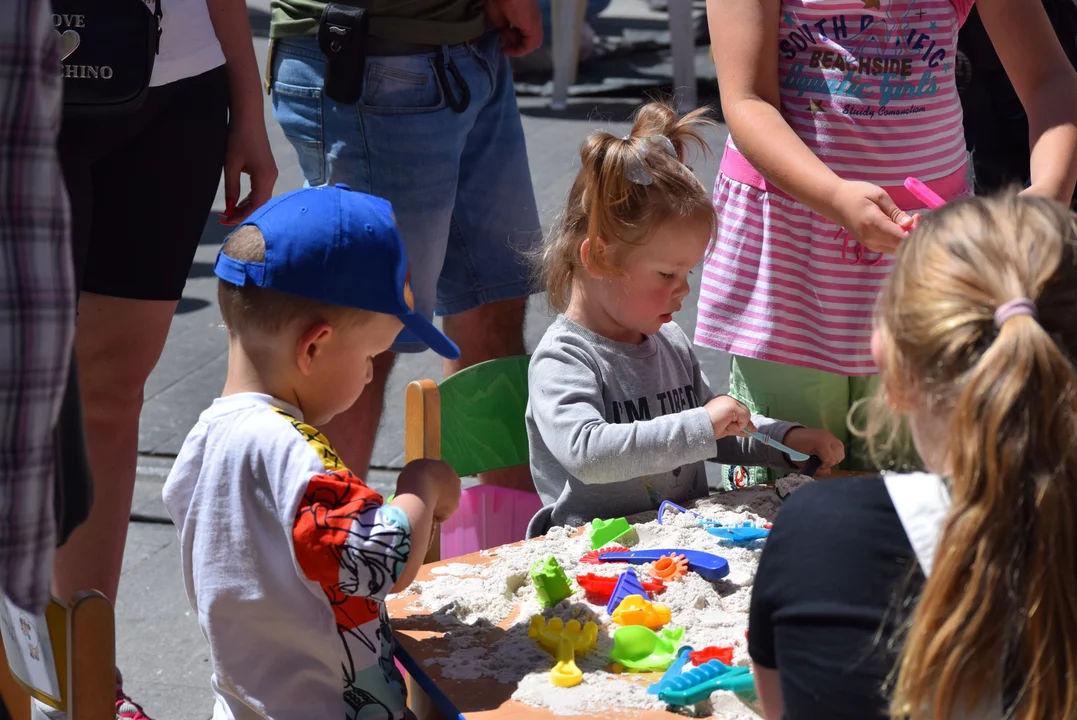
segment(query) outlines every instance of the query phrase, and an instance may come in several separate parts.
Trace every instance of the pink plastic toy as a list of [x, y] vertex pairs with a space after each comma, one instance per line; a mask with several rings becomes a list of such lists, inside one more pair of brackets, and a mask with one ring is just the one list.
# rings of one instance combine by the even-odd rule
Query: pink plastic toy
[[933, 191], [925, 184], [921, 181], [912, 177], [908, 177], [904, 182], [905, 188], [913, 195], [931, 209], [936, 209], [941, 207], [945, 204], [945, 200]]
[[451, 558], [523, 540], [530, 520], [543, 506], [537, 494], [508, 489], [490, 485], [478, 485], [462, 491], [460, 504], [456, 513], [441, 525], [441, 558]]

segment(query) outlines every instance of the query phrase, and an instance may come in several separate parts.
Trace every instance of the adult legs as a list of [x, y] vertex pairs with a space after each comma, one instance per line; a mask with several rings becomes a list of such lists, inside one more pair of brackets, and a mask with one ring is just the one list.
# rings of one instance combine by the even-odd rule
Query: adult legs
[[78, 590], [97, 589], [115, 603], [119, 581], [134, 486], [138, 447], [138, 429], [145, 382], [161, 355], [176, 305], [175, 301], [130, 300], [85, 292], [80, 296], [76, 344], [87, 446], [94, 479], [94, 501], [88, 518], [56, 553], [54, 593], [66, 602]]
[[152, 89], [143, 108], [120, 121], [96, 120], [64, 125], [59, 146], [72, 207], [76, 264], [81, 289], [75, 339], [87, 449], [94, 482], [94, 502], [88, 518], [57, 552], [53, 591], [65, 601], [77, 590], [97, 589], [115, 603], [127, 532], [138, 451], [138, 428], [145, 381], [159, 359], [219, 182], [227, 138], [228, 80], [223, 67]]

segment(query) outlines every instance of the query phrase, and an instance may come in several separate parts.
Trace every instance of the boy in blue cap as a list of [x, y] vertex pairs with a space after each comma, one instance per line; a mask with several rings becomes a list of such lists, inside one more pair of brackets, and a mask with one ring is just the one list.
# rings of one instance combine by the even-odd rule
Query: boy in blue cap
[[460, 480], [448, 464], [432, 461], [411, 462], [399, 475], [395, 499], [388, 505], [345, 467], [317, 427], [353, 404], [371, 378], [373, 357], [386, 350], [405, 326], [442, 356], [457, 358], [458, 348], [413, 308], [405, 250], [388, 201], [335, 186], [299, 190], [268, 202], [228, 238], [216, 261], [221, 312], [229, 331], [229, 364], [224, 390], [189, 433], [163, 490], [164, 501], [180, 535], [187, 594], [211, 647], [216, 719], [272, 718], [279, 720], [407, 717], [404, 686], [392, 656], [393, 642], [383, 598], [411, 583], [424, 557], [434, 522], [445, 520], [459, 504]]

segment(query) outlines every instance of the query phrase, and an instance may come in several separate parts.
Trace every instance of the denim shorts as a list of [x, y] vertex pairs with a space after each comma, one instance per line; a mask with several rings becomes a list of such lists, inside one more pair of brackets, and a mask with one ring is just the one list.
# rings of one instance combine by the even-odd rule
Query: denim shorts
[[[274, 115], [295, 149], [308, 186], [343, 183], [354, 189], [390, 200], [408, 252], [416, 309], [428, 316], [458, 314], [487, 303], [526, 296], [535, 291], [529, 256], [542, 237], [518, 107], [508, 60], [502, 55], [497, 33], [489, 33], [475, 41], [442, 48], [443, 62], [454, 64], [456, 73], [445, 73], [457, 99], [462, 96], [461, 83], [466, 83], [471, 102], [461, 113], [454, 109], [437, 78], [435, 53], [387, 57], [367, 57], [362, 95], [357, 105], [339, 104], [322, 93], [326, 59], [313, 37], [278, 39], [273, 44], [271, 84]], [[405, 330], [392, 348], [398, 352], [417, 352], [426, 348]]]

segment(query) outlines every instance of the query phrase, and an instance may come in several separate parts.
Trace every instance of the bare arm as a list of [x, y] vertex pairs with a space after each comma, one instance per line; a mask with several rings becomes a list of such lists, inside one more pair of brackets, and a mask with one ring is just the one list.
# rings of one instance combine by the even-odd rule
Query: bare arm
[[318, 472], [306, 482], [299, 500], [292, 532], [296, 563], [306, 577], [323, 585], [330, 584], [348, 594], [382, 600], [389, 593], [406, 588], [414, 578], [423, 561], [435, 521], [443, 521], [455, 511], [460, 499], [460, 481], [451, 467], [441, 461], [419, 460], [408, 464], [401, 473], [397, 487], [397, 498], [388, 506], [383, 506], [379, 497], [348, 471]]
[[780, 113], [778, 74], [778, 26], [781, 0], [707, 0], [707, 11], [713, 54], [719, 82], [723, 115], [739, 150], [766, 179], [814, 211], [837, 222], [832, 200], [842, 180], [814, 154], [795, 133]]
[[793, 130], [781, 114], [778, 75], [778, 31], [781, 0], [707, 0], [708, 19], [724, 117], [739, 150], [768, 181], [820, 215], [843, 227], [867, 247], [878, 252], [893, 252], [915, 221], [899, 209], [883, 189], [869, 183], [845, 181], [818, 158]]
[[405, 491], [395, 497], [390, 506], [401, 509], [409, 519], [412, 543], [411, 550], [404, 568], [392, 587], [391, 592], [395, 593], [403, 591], [413, 582], [423, 563], [433, 530], [433, 505], [423, 499], [420, 494]]
[[225, 57], [230, 89], [230, 111], [236, 114], [256, 113], [262, 116], [262, 102], [261, 87], [256, 57], [254, 51], [246, 5], [243, 0], [207, 0], [207, 5], [213, 26]]
[[408, 518], [411, 531], [411, 550], [404, 568], [394, 583], [391, 592], [401, 592], [413, 582], [424, 561], [436, 523], [444, 522], [456, 509], [460, 501], [461, 489], [460, 479], [452, 468], [444, 462], [429, 460], [415, 460], [406, 466], [398, 478], [397, 491], [390, 506], [401, 509]]
[[780, 679], [778, 670], [763, 667], [753, 662], [752, 668], [757, 693], [761, 702], [766, 720], [780, 720], [784, 714], [784, 709], [780, 685]]
[[[207, 0], [208, 11], [225, 58], [230, 90], [228, 148], [224, 170], [226, 205], [223, 222], [236, 225], [271, 197], [277, 174], [266, 131], [260, 78], [253, 45], [245, 0]], [[251, 191], [245, 200], [239, 201], [241, 172], [250, 175]]]
[[1039, 0], [978, 0], [976, 5], [985, 28], [1028, 117], [1031, 154], [1031, 186], [1027, 192], [1054, 198], [1068, 205], [1072, 197], [1077, 175], [1077, 77]]

